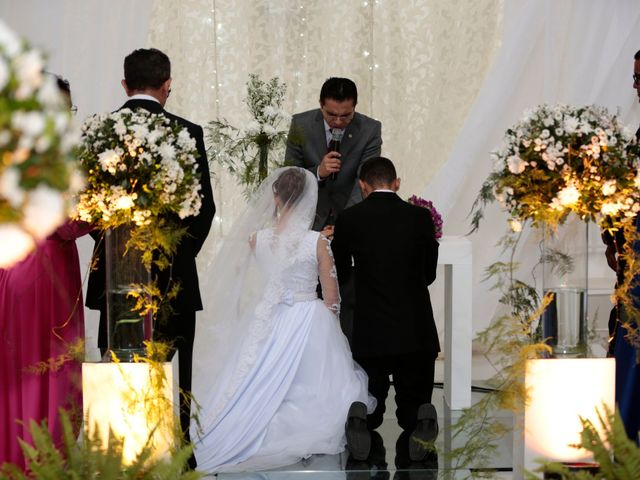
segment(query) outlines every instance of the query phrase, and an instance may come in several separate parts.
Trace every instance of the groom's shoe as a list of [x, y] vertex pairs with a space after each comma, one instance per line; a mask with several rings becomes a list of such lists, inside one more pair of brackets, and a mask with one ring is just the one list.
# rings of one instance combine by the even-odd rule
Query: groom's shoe
[[371, 435], [367, 427], [367, 410], [366, 405], [362, 402], [357, 401], [352, 403], [349, 409], [345, 427], [347, 444], [351, 457], [356, 460], [362, 461], [367, 459], [371, 446]]
[[429, 451], [433, 450], [433, 443], [437, 437], [439, 429], [437, 421], [437, 414], [434, 406], [430, 403], [425, 403], [419, 407], [417, 415], [417, 424], [409, 439], [409, 455], [411, 460], [415, 462], [423, 460]]

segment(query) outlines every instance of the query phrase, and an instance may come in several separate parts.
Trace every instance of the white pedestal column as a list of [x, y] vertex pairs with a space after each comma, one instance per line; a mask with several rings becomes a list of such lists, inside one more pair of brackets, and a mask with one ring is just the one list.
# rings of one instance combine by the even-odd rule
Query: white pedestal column
[[438, 264], [445, 265], [445, 343], [444, 347], [445, 363], [444, 394], [448, 407], [454, 410], [466, 408], [471, 405], [471, 368], [472, 346], [472, 248], [471, 243], [465, 236], [444, 236], [440, 241]]
[[153, 391], [153, 373], [147, 363], [83, 363], [82, 377], [83, 381], [83, 402], [84, 424], [91, 436], [98, 428], [104, 447], [108, 444], [109, 430], [123, 441], [123, 461], [129, 465], [137, 456], [150, 438], [153, 446], [154, 454], [151, 458], [168, 457], [176, 442], [175, 433], [179, 404], [177, 382], [177, 374], [172, 363], [163, 364], [166, 381], [161, 391]]

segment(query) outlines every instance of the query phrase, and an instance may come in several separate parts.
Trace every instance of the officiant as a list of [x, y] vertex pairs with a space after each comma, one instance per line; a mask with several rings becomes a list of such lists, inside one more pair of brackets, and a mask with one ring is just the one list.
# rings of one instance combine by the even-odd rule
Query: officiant
[[355, 111], [358, 98], [356, 83], [347, 78], [331, 77], [325, 81], [321, 88], [318, 108], [293, 115], [287, 141], [285, 156], [286, 163], [310, 170], [317, 178], [319, 187], [317, 208], [313, 229], [319, 231], [324, 229], [328, 237], [332, 235], [335, 218], [341, 210], [362, 200], [362, 196], [356, 181], [360, 165], [366, 160], [381, 155], [381, 122]]

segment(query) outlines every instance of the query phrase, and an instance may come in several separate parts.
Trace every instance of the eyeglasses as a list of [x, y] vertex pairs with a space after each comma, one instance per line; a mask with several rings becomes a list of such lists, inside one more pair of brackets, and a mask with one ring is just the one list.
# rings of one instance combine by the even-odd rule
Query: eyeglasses
[[354, 116], [355, 110], [353, 110], [350, 112], [346, 114], [336, 114], [328, 111], [324, 109], [324, 107], [323, 106], [322, 110], [325, 114], [325, 115], [328, 119], [337, 120], [347, 120]]
[[78, 107], [76, 105], [72, 105], [70, 108], [70, 110], [73, 115], [77, 114], [78, 110]]
[[633, 77], [634, 84], [640, 84], [640, 74], [633, 74], [632, 79]]

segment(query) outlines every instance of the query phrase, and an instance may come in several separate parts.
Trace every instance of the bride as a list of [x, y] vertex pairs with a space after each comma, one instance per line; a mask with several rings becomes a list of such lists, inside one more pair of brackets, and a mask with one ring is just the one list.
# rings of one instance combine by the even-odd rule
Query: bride
[[[194, 349], [193, 396], [199, 407], [192, 431], [198, 468], [208, 472], [261, 470], [289, 465], [313, 454], [336, 454], [345, 449], [344, 426], [350, 404], [355, 401], [365, 402], [370, 413], [375, 406], [375, 400], [367, 394], [367, 375], [352, 359], [348, 344], [340, 329], [338, 318], [340, 300], [335, 269], [328, 239], [310, 229], [314, 218], [317, 199], [317, 179], [308, 171], [295, 166], [278, 170], [265, 180], [245, 212], [239, 217], [216, 257], [204, 270], [202, 291], [208, 307], [197, 323]], [[319, 276], [324, 301], [317, 298], [316, 288]]]

